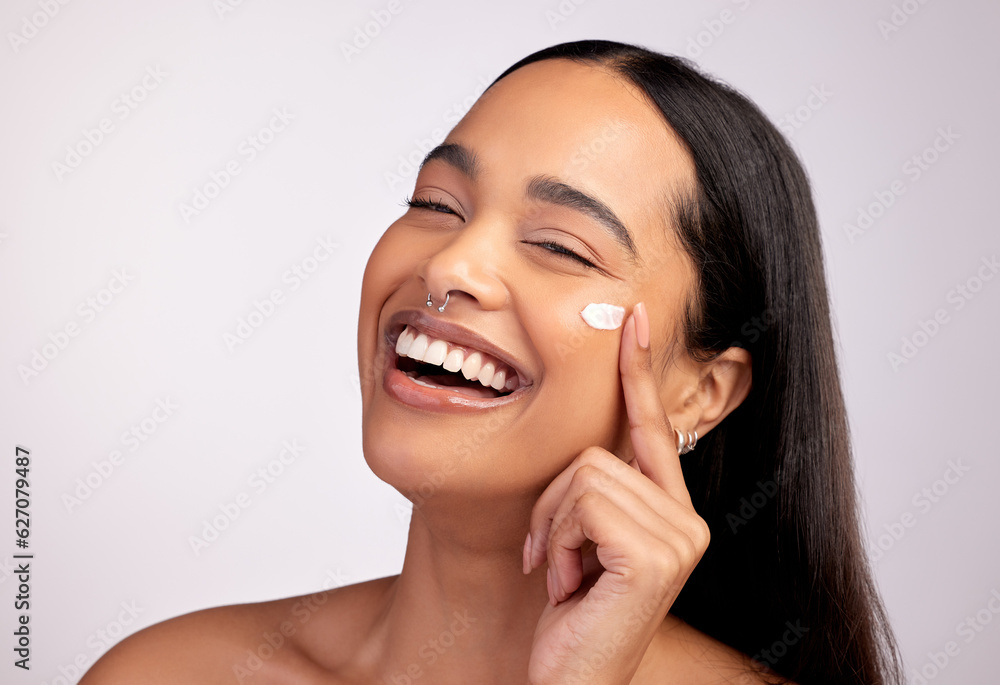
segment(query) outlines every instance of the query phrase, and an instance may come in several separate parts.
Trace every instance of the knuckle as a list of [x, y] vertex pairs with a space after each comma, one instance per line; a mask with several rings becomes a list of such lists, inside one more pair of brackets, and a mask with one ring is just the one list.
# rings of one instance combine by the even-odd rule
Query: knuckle
[[699, 516], [697, 520], [695, 543], [699, 550], [703, 552], [709, 546], [711, 539], [711, 529], [707, 522]]
[[568, 520], [574, 515], [574, 512], [570, 510], [564, 510], [556, 513], [553, 517], [551, 525], [549, 529], [548, 540], [549, 542], [558, 533], [559, 533]]
[[593, 511], [602, 507], [605, 499], [601, 494], [592, 490], [583, 493], [578, 499], [574, 509], [579, 513], [585, 510]]
[[612, 455], [612, 458], [606, 462], [608, 470], [612, 473], [618, 475], [626, 473], [634, 469], [629, 462], [630, 461], [616, 455]]
[[707, 525], [699, 525], [696, 529], [688, 531], [683, 531], [683, 534], [678, 535], [678, 539], [675, 548], [679, 558], [685, 568], [692, 569], [699, 563], [707, 548], [710, 535]]
[[600, 469], [594, 465], [589, 463], [585, 463], [576, 470], [573, 476], [573, 480], [586, 484], [591, 482], [601, 474]]
[[607, 454], [603, 448], [595, 445], [591, 445], [584, 449], [580, 454], [577, 460], [581, 466], [584, 465], [593, 465], [602, 462]]
[[658, 581], [664, 579], [673, 578], [679, 574], [684, 565], [680, 556], [675, 548], [669, 546], [665, 548], [651, 560], [650, 564], [654, 578]]
[[685, 535], [681, 539], [677, 548], [677, 558], [683, 567], [693, 567], [701, 556], [701, 551], [694, 540], [689, 536]]
[[586, 491], [601, 489], [608, 487], [608, 478], [604, 471], [599, 467], [592, 464], [583, 464], [574, 474], [573, 480], [577, 486]]

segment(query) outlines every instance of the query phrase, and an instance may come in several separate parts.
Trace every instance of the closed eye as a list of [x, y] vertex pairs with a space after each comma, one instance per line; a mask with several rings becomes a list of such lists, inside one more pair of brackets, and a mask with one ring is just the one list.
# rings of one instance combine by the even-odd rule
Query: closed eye
[[464, 221], [463, 217], [449, 206], [442, 202], [430, 199], [405, 197], [402, 205], [412, 208], [427, 209], [439, 212], [452, 214], [459, 217]]
[[[568, 248], [558, 243], [551, 241], [540, 241], [536, 242], [524, 240], [521, 243], [543, 247], [549, 251], [561, 255], [578, 262], [589, 268], [595, 269], [599, 268], [595, 264]], [[410, 208], [423, 209], [454, 215], [465, 221], [464, 217], [445, 203], [431, 199], [406, 197], [402, 204]]]
[[523, 240], [522, 243], [544, 247], [550, 251], [560, 254], [577, 261], [589, 268], [597, 268], [595, 264], [568, 248], [558, 243], [550, 241], [545, 241], [535, 242]]

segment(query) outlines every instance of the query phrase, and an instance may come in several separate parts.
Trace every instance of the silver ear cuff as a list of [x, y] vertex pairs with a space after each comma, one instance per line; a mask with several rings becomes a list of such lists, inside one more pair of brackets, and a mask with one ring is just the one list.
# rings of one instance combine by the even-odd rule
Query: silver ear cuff
[[[445, 303], [438, 307], [438, 312], [443, 312], [447, 304], [450, 297], [450, 290], [449, 293], [446, 293], [446, 298]], [[429, 307], [433, 306], [431, 295], [432, 294], [428, 293], [426, 304]]]
[[675, 428], [674, 431], [677, 435], [677, 448], [680, 455], [688, 453], [694, 449], [698, 440], [698, 435], [697, 430], [693, 431], [693, 438], [691, 432], [683, 433]]

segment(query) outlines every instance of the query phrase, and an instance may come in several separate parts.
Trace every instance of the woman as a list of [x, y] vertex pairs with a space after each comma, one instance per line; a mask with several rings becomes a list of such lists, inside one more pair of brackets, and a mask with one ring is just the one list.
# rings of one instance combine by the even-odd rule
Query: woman
[[[892, 635], [872, 581], [859, 532], [845, 412], [837, 374], [817, 222], [805, 173], [782, 137], [750, 101], [675, 58], [609, 41], [578, 41], [538, 51], [502, 73], [421, 167], [406, 213], [386, 230], [369, 259], [363, 281], [358, 333], [365, 459], [376, 474], [415, 502], [401, 574], [306, 597], [204, 610], [151, 626], [116, 646], [94, 666], [82, 683], [150, 682], [443, 683], [901, 683]], [[623, 324], [588, 326], [591, 302], [604, 312], [627, 311]]]

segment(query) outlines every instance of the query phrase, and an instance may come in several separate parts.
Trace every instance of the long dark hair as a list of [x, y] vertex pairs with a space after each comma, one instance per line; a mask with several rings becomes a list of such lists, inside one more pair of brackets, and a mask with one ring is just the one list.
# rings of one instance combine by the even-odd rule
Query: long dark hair
[[557, 57], [602, 66], [642, 89], [689, 148], [697, 170], [697, 186], [677, 199], [671, 221], [695, 266], [698, 281], [687, 307], [682, 344], [695, 358], [708, 361], [733, 345], [752, 353], [752, 388], [747, 399], [683, 458], [685, 479], [697, 510], [712, 528], [712, 543], [670, 612], [800, 685], [827, 683], [889, 684], [902, 682], [897, 647], [874, 582], [862, 540], [846, 413], [837, 368], [818, 223], [807, 176], [799, 160], [777, 129], [747, 97], [701, 72], [688, 60], [613, 41], [583, 40], [556, 45], [531, 54], [507, 69], [493, 83], [527, 64]]

